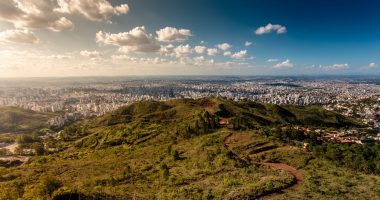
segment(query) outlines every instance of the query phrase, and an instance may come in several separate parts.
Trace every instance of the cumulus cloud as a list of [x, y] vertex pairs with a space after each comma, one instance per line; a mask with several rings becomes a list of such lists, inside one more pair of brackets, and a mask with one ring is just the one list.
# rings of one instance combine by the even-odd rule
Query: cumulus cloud
[[12, 23], [16, 28], [27, 29], [48, 29], [57, 32], [67, 30], [71, 30], [75, 27], [73, 23], [63, 15], [65, 14], [82, 16], [90, 20], [97, 21], [105, 21], [110, 22], [111, 16], [124, 14], [128, 12], [129, 8], [127, 4], [123, 4], [118, 6], [113, 6], [106, 0], [26, 0], [0, 0], [0, 20], [6, 21]]
[[47, 56], [48, 59], [69, 59], [73, 57], [71, 55], [59, 54], [55, 54]]
[[34, 44], [39, 42], [39, 40], [33, 32], [28, 30], [20, 30], [14, 29], [16, 30], [8, 30], [1, 32], [0, 33], [0, 42], [20, 43], [29, 44]]
[[171, 55], [172, 54], [175, 47], [174, 45], [170, 44], [166, 45], [161, 45], [160, 49], [160, 53], [167, 55]]
[[227, 51], [223, 53], [224, 56], [229, 57], [232, 55], [231, 51]]
[[337, 64], [325, 66], [321, 66], [319, 67], [325, 70], [333, 71], [338, 70], [344, 70], [349, 68], [349, 66], [346, 62], [346, 64]]
[[232, 47], [230, 44], [226, 43], [221, 43], [223, 44], [218, 44], [217, 47], [221, 50], [226, 51]]
[[22, 0], [0, 0], [0, 20], [3, 20], [12, 23], [15, 27], [25, 29], [48, 29], [53, 31], [58, 32], [65, 30], [72, 30], [74, 26], [72, 22], [66, 18], [58, 16], [58, 13], [54, 11], [55, 5], [54, 1], [44, 0], [30, 0], [26, 1]]
[[231, 55], [231, 58], [238, 59], [242, 59], [250, 57], [248, 56], [248, 52], [247, 50], [243, 50], [238, 52], [237, 52]]
[[128, 32], [122, 32], [117, 34], [113, 34], [100, 31], [96, 34], [96, 42], [102, 44], [106, 44], [118, 46], [120, 47], [120, 51], [125, 53], [130, 52], [156, 52], [160, 50], [160, 47], [152, 36], [147, 34], [144, 26], [140, 26], [142, 27], [137, 27]]
[[194, 61], [200, 63], [204, 62], [206, 60], [204, 56], [197, 56], [199, 57], [194, 57]]
[[188, 64], [198, 66], [207, 66], [212, 65], [216, 62], [212, 59], [208, 59], [210, 60], [206, 59], [204, 56], [200, 56], [198, 57], [194, 57], [193, 60], [186, 64]]
[[207, 54], [210, 56], [214, 56], [218, 54], [218, 49], [214, 48], [211, 48], [207, 49]]
[[93, 51], [83, 50], [84, 51], [80, 51], [80, 55], [84, 56], [85, 57], [92, 58], [90, 59], [95, 59], [103, 57], [102, 53], [101, 53], [97, 51]]
[[130, 7], [126, 4], [122, 4], [118, 6], [112, 6], [110, 2], [106, 0], [57, 0], [59, 7], [55, 9], [55, 11], [63, 13], [77, 15], [82, 16], [90, 20], [95, 21], [109, 21], [115, 15], [119, 15], [128, 13]]
[[288, 59], [275, 65], [272, 67], [279, 69], [285, 69], [294, 67], [294, 65], [295, 64], [291, 63], [292, 62]]
[[207, 48], [204, 46], [195, 46], [194, 49], [196, 53], [201, 54], [205, 53], [205, 52]]
[[187, 41], [190, 36], [192, 36], [192, 34], [190, 30], [186, 29], [179, 29], [171, 27], [166, 27], [157, 31], [156, 32], [157, 36], [157, 40], [161, 42], [182, 42]]
[[178, 58], [182, 57], [186, 57], [192, 54], [193, 50], [191, 46], [187, 44], [188, 45], [181, 45], [177, 46], [174, 50], [175, 56]]
[[260, 27], [255, 31], [256, 35], [261, 35], [271, 33], [273, 31], [274, 31], [278, 34], [281, 34], [286, 33], [287, 30], [285, 26], [280, 25], [276, 24], [272, 24], [270, 23], [265, 26]]
[[246, 47], [250, 46], [254, 43], [248, 41], [247, 40], [244, 44]]
[[271, 58], [266, 61], [268, 62], [278, 62], [278, 59], [276, 58]]
[[369, 68], [373, 68], [377, 67], [377, 64], [373, 62], [371, 64], [370, 62], [368, 66]]

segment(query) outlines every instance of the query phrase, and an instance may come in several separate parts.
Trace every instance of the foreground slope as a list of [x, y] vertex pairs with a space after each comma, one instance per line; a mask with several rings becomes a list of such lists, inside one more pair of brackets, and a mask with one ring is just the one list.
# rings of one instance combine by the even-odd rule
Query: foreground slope
[[[248, 102], [236, 102], [223, 99], [207, 98], [198, 100], [184, 99], [164, 102], [146, 101], [132, 104], [100, 117], [76, 123], [66, 128], [56, 139], [62, 150], [57, 150], [49, 155], [34, 157], [29, 164], [13, 168], [0, 168], [0, 199], [70, 199], [220, 199], [252, 199], [265, 196], [292, 186], [297, 182], [297, 178], [287, 171], [263, 165], [263, 163], [280, 162], [300, 169], [300, 173], [308, 175], [300, 188], [303, 192], [291, 191], [288, 195], [295, 197], [317, 197], [317, 190], [309, 191], [309, 187], [317, 187], [314, 179], [309, 179], [308, 174], [321, 162], [333, 163], [315, 158], [296, 147], [292, 147], [274, 138], [264, 136], [257, 131], [261, 126], [270, 127], [289, 124], [294, 125], [336, 127], [357, 126], [356, 121], [316, 107], [286, 107]], [[376, 184], [379, 179], [375, 176], [360, 174], [362, 178], [372, 184]], [[244, 134], [250, 137], [237, 137], [235, 141], [226, 142], [226, 138], [232, 134]], [[365, 198], [372, 197], [377, 191], [369, 191], [361, 195]], [[351, 190], [355, 192], [356, 182], [352, 182]], [[334, 180], [334, 173], [325, 178]], [[343, 175], [349, 177], [351, 172], [347, 171]]]

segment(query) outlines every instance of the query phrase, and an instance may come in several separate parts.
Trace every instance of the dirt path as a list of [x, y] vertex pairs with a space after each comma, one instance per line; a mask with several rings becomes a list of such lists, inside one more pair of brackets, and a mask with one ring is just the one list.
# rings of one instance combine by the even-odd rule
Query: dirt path
[[296, 189], [303, 181], [303, 175], [298, 170], [291, 166], [286, 164], [280, 163], [261, 163], [262, 166], [266, 166], [272, 169], [282, 170], [287, 172], [294, 176], [296, 180], [293, 184], [288, 187], [283, 189], [280, 191], [265, 195], [257, 199], [262, 200], [269, 200], [273, 198], [278, 195], [280, 195], [283, 193], [287, 192], [292, 189]]
[[12, 143], [14, 144], [11, 144], [7, 146], [3, 147], [3, 148], [8, 150], [9, 151], [14, 154], [16, 149], [18, 146], [18, 144], [16, 143]]
[[[274, 192], [270, 194], [268, 194], [258, 198], [260, 200], [266, 200], [274, 198], [274, 197], [290, 190], [290, 189], [294, 189], [298, 187], [303, 181], [303, 176], [301, 172], [293, 167], [289, 165], [282, 163], [254, 163], [256, 164], [273, 169], [286, 171], [287, 172], [293, 176], [294, 176], [295, 180], [295, 182], [291, 185], [284, 189], [278, 192]], [[229, 149], [230, 141], [230, 139], [236, 140], [243, 139], [241, 140], [246, 140], [248, 136], [240, 135], [237, 136], [232, 133], [229, 133], [224, 139], [224, 146]], [[255, 156], [255, 154], [252, 154], [248, 156]]]
[[31, 158], [28, 156], [20, 156], [17, 155], [13, 156], [4, 156], [0, 157], [0, 160], [5, 161], [10, 161], [19, 160], [24, 163], [28, 161]]

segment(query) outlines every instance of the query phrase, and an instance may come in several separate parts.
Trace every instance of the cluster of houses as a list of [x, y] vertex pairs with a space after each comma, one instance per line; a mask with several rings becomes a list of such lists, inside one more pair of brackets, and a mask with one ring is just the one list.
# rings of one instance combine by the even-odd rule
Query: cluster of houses
[[[380, 133], [374, 134], [370, 134], [366, 131], [354, 128], [346, 130], [332, 130], [316, 129], [315, 132], [320, 136], [318, 139], [325, 141], [341, 143], [352, 144], [356, 143], [357, 144], [379, 143], [380, 143]], [[305, 134], [309, 134], [310, 133], [310, 129], [306, 128], [301, 128], [303, 129]]]

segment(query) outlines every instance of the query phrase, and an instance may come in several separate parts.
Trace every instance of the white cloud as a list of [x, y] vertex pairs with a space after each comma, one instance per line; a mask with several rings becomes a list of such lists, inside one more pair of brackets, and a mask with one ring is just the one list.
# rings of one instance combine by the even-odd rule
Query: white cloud
[[217, 47], [221, 50], [226, 51], [232, 47], [230, 44], [226, 43], [221, 43], [223, 44], [218, 44]]
[[337, 64], [325, 66], [321, 66], [319, 67], [325, 70], [333, 71], [338, 70], [344, 70], [349, 68], [349, 66], [346, 62], [346, 64]]
[[373, 68], [377, 67], [377, 64], [373, 62], [371, 64], [370, 62], [368, 66], [369, 68]]
[[238, 59], [242, 59], [250, 57], [248, 55], [248, 54], [247, 50], [244, 50], [237, 52], [231, 55], [231, 58]]
[[137, 53], [141, 53], [156, 52], [160, 50], [160, 46], [159, 46], [155, 44], [142, 44], [144, 45], [130, 46], [123, 46], [119, 48], [119, 51], [125, 53], [133, 53], [133, 52]]
[[49, 29], [56, 32], [59, 32], [63, 30], [73, 30], [74, 26], [74, 25], [71, 21], [64, 17], [61, 17], [61, 18], [54, 22], [54, 23]]
[[214, 56], [218, 54], [218, 49], [214, 48], [211, 48], [207, 49], [207, 54], [210, 56]]
[[82, 16], [90, 20], [97, 21], [105, 21], [110, 22], [111, 16], [128, 13], [129, 9], [128, 4], [124, 4], [114, 7], [106, 0], [0, 0], [0, 20], [6, 21], [12, 23], [16, 28], [25, 29], [46, 29], [58, 32], [66, 30], [72, 30], [74, 26], [73, 22], [66, 18], [65, 14]]
[[167, 60], [163, 58], [157, 57], [154, 58], [147, 61], [155, 64], [162, 64], [167, 62]]
[[113, 55], [112, 54], [111, 59], [116, 60], [130, 60], [131, 61], [136, 59], [133, 57], [128, 56], [128, 55], [123, 54], [121, 55]]
[[157, 40], [161, 42], [182, 42], [187, 41], [190, 36], [192, 36], [192, 34], [190, 30], [186, 29], [179, 29], [171, 27], [166, 27], [157, 31], [156, 32], [157, 36]]
[[274, 31], [278, 34], [281, 34], [286, 33], [287, 30], [285, 26], [280, 25], [276, 24], [274, 24], [274, 25], [270, 23], [265, 26], [260, 27], [255, 31], [256, 35], [261, 35], [265, 34], [270, 33], [273, 31]]
[[39, 40], [33, 32], [28, 30], [19, 30], [15, 29], [17, 30], [8, 30], [1, 32], [0, 33], [0, 42], [20, 43], [30, 44], [34, 44], [39, 42]]
[[268, 59], [267, 62], [276, 62], [280, 61], [276, 58], [270, 58], [272, 59]]
[[101, 58], [103, 56], [100, 52], [96, 51], [92, 51], [82, 50], [84, 51], [80, 51], [80, 55], [82, 55], [82, 56], [94, 59], [95, 57], [95, 59], [97, 58]]
[[194, 65], [201, 66], [199, 65], [204, 65], [206, 61], [205, 57], [203, 56], [198, 56], [200, 57], [195, 57], [193, 58], [194, 62]]
[[202, 62], [205, 61], [205, 57], [204, 56], [200, 56], [198, 57], [194, 57], [194, 61], [198, 62]]
[[187, 64], [192, 64], [196, 66], [207, 66], [214, 65], [215, 61], [212, 59], [207, 60], [204, 56], [201, 56], [193, 58], [193, 63], [189, 63]]
[[201, 54], [205, 53], [205, 52], [207, 48], [204, 46], [195, 46], [194, 49], [196, 53]]
[[174, 45], [170, 44], [166, 45], [161, 45], [160, 49], [160, 53], [164, 54], [165, 55], [170, 55], [172, 54], [175, 47]]
[[190, 45], [186, 44], [188, 45], [183, 45], [177, 46], [174, 50], [175, 56], [178, 58], [182, 57], [186, 57], [190, 55], [191, 53], [192, 55], [193, 50]]
[[79, 15], [93, 21], [109, 21], [115, 15], [119, 15], [128, 13], [130, 7], [126, 4], [122, 4], [118, 6], [112, 6], [110, 2], [106, 0], [57, 0], [59, 7], [55, 11], [68, 14]]
[[58, 13], [54, 11], [55, 5], [54, 1], [44, 0], [27, 0], [29, 1], [21, 0], [0, 0], [0, 20], [3, 20], [12, 23], [15, 27], [25, 29], [48, 29], [53, 31], [58, 32], [65, 30], [72, 30], [74, 27], [73, 23], [65, 17], [58, 16]]
[[272, 67], [279, 69], [283, 69], [295, 67], [294, 66], [293, 62], [292, 64], [291, 61], [288, 59], [275, 65]]
[[246, 47], [250, 46], [254, 43], [248, 41], [247, 40], [244, 44]]
[[227, 51], [223, 53], [224, 56], [229, 57], [232, 55], [231, 51]]
[[96, 34], [96, 39], [97, 43], [109, 44], [121, 47], [119, 50], [124, 53], [133, 52], [156, 52], [161, 49], [152, 36], [147, 34], [144, 26], [140, 27], [136, 27], [128, 32], [123, 32], [116, 34], [107, 33], [100, 31]]
[[55, 54], [47, 56], [48, 59], [69, 59], [73, 57], [71, 55], [59, 54]]

